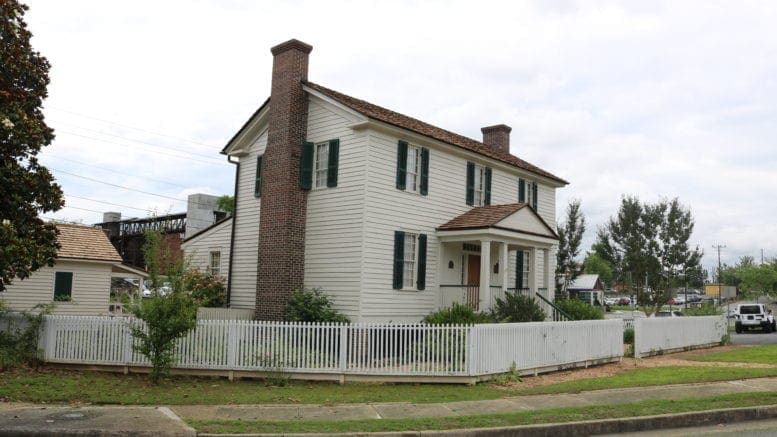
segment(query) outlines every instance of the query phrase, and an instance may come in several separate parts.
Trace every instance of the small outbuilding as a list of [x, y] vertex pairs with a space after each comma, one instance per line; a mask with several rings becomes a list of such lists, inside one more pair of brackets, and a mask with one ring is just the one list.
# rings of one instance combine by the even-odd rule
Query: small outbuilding
[[576, 298], [584, 301], [592, 305], [601, 306], [604, 302], [604, 289], [598, 275], [594, 274], [585, 274], [579, 276], [568, 285], [567, 289], [570, 298]]

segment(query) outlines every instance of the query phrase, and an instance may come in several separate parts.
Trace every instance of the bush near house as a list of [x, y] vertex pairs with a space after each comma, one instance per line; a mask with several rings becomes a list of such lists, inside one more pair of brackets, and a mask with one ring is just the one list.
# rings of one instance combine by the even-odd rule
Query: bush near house
[[500, 323], [509, 323], [543, 321], [547, 318], [545, 313], [535, 300], [534, 298], [526, 296], [513, 292], [505, 292], [505, 299], [497, 298], [495, 307], [491, 315], [494, 320]]
[[45, 314], [50, 314], [54, 307], [53, 304], [44, 305], [38, 304], [29, 312], [25, 311], [13, 313], [8, 309], [4, 301], [0, 300], [0, 371], [19, 366], [36, 366], [40, 363], [38, 353], [38, 343]]
[[430, 325], [449, 324], [467, 324], [492, 323], [493, 319], [487, 314], [475, 312], [472, 308], [466, 305], [459, 304], [454, 302], [451, 307], [442, 309], [431, 313], [424, 317], [423, 322]]
[[589, 304], [577, 299], [563, 299], [555, 302], [559, 308], [570, 316], [571, 320], [599, 320], [604, 319], [604, 312], [601, 310]]
[[224, 283], [223, 277], [209, 274], [205, 274], [196, 269], [192, 269], [185, 272], [183, 280], [184, 282], [184, 287], [199, 304], [204, 307], [223, 307], [226, 303], [226, 289]]
[[345, 323], [350, 323], [349, 319], [334, 308], [332, 303], [328, 296], [319, 289], [305, 289], [292, 292], [284, 312], [284, 321], [301, 322]]

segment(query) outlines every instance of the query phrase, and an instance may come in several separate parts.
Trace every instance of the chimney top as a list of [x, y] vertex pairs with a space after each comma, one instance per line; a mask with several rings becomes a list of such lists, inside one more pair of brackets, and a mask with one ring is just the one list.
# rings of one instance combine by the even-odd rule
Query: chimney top
[[275, 56], [286, 51], [294, 49], [298, 50], [308, 55], [312, 50], [313, 47], [310, 45], [295, 39], [292, 39], [277, 45], [271, 48], [271, 53]]
[[480, 128], [483, 135], [483, 143], [487, 146], [497, 151], [505, 153], [509, 153], [510, 149], [510, 137], [511, 127], [504, 124], [499, 124], [497, 125]]

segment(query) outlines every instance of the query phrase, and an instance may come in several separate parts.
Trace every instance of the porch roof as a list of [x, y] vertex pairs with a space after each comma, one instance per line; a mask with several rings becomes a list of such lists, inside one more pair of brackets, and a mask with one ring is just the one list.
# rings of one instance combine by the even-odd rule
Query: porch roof
[[448, 222], [437, 228], [438, 233], [451, 233], [449, 231], [460, 231], [481, 230], [491, 228], [499, 230], [558, 240], [558, 235], [527, 203], [513, 203], [509, 204], [482, 206], [473, 208], [465, 213], [454, 218]]

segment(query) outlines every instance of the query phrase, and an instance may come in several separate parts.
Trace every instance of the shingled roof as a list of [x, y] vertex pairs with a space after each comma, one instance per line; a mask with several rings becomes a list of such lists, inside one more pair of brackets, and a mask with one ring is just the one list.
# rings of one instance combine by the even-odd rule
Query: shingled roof
[[122, 259], [102, 229], [88, 226], [67, 224], [56, 224], [59, 234], [57, 240], [61, 247], [57, 252], [57, 258], [96, 260], [122, 263]]
[[476, 207], [458, 216], [439, 227], [438, 230], [447, 230], [464, 229], [481, 228], [493, 226], [505, 218], [523, 208], [529, 205], [525, 203], [514, 203], [510, 204], [483, 206]]
[[303, 82], [304, 85], [368, 117], [433, 138], [440, 141], [489, 157], [508, 164], [567, 185], [569, 183], [561, 178], [513, 155], [496, 150], [476, 140], [451, 132], [416, 119], [341, 93], [311, 82]]

